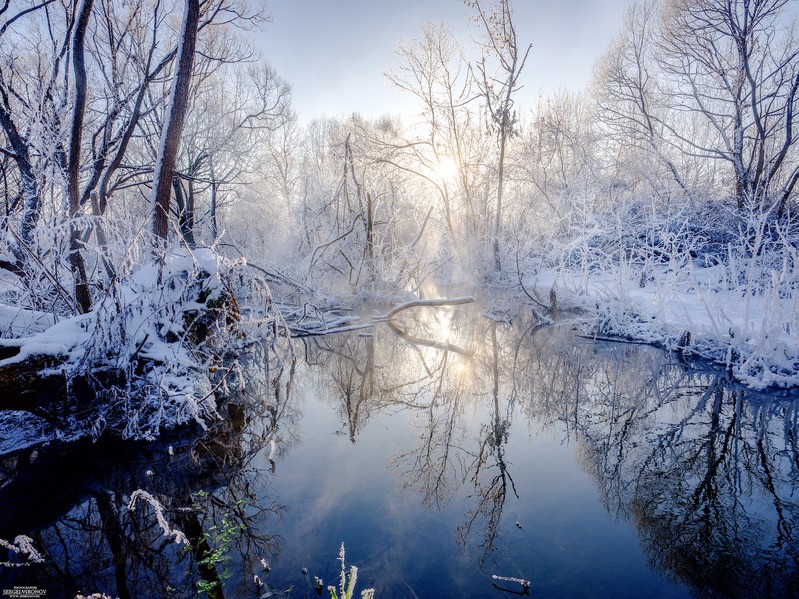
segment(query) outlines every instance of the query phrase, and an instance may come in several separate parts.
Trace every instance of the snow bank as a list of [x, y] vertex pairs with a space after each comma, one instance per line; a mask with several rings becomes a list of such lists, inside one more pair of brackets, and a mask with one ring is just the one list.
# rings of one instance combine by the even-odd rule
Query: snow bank
[[[0, 326], [9, 333], [26, 323], [27, 337], [0, 339], [0, 346], [20, 352], [0, 361], [0, 367], [23, 362], [33, 356], [50, 356], [57, 365], [45, 374], [63, 374], [71, 386], [77, 378], [87, 382], [97, 397], [89, 423], [64, 422], [65, 431], [77, 425], [86, 434], [97, 435], [110, 428], [129, 438], [152, 439], [162, 430], [194, 421], [203, 426], [217, 415], [214, 393], [220, 382], [214, 374], [244, 340], [237, 326], [232, 286], [242, 263], [227, 261], [209, 249], [190, 250], [179, 248], [166, 253], [162, 260], [146, 259], [121, 280], [109, 285], [91, 312], [54, 322], [42, 314], [0, 307]], [[92, 399], [80, 398], [81, 403]]]
[[32, 310], [28, 310], [18, 307], [0, 304], [0, 335], [7, 337], [15, 337], [34, 332], [40, 332], [56, 323], [54, 316], [50, 313]]
[[622, 264], [609, 268], [592, 270], [588, 273], [565, 269], [541, 271], [535, 282], [539, 289], [547, 290], [555, 286], [560, 307], [579, 309], [590, 315], [585, 326], [588, 333], [618, 336], [650, 343], [713, 361], [728, 368], [736, 379], [755, 389], [799, 386], [799, 293], [785, 293], [794, 289], [775, 271], [760, 273], [758, 286], [734, 283], [728, 267], [719, 265], [704, 268], [689, 262], [679, 269], [673, 269], [666, 264], [645, 270]]

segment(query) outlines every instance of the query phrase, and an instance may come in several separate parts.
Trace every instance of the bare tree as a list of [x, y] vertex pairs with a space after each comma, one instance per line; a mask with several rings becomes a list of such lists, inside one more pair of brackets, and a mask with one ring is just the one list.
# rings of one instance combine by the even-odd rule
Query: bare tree
[[[731, 164], [734, 174], [734, 194], [739, 207], [748, 202], [761, 209], [775, 209], [781, 215], [799, 177], [799, 165], [796, 160], [795, 99], [799, 81], [799, 41], [783, 19], [788, 0], [704, 0], [698, 3], [681, 0], [671, 0], [666, 6], [663, 31], [659, 41], [662, 52], [661, 64], [664, 72], [676, 80], [673, 109], [678, 112], [700, 113], [718, 135], [717, 147], [708, 148], [687, 141], [698, 154], [717, 158]], [[686, 141], [680, 131], [673, 127], [670, 132], [681, 141]]]
[[153, 179], [151, 229], [154, 235], [164, 240], [168, 238], [168, 221], [172, 182], [179, 145], [189, 99], [189, 92], [200, 13], [199, 0], [185, 0], [184, 15], [177, 55], [178, 63], [164, 125], [162, 130]]
[[585, 95], [562, 91], [540, 100], [533, 114], [532, 122], [523, 128], [519, 151], [513, 154], [510, 161], [515, 178], [531, 188], [528, 195], [534, 203], [530, 206], [537, 215], [544, 216], [547, 207], [552, 212], [539, 220], [543, 226], [555, 224], [564, 225], [570, 215], [570, 203], [578, 192], [584, 191], [588, 185], [595, 185], [599, 179], [599, 158], [596, 154], [597, 138], [592, 106]]
[[[19, 63], [15, 58], [16, 44], [5, 41], [19, 28], [27, 26], [26, 21], [36, 20], [43, 12], [48, 23], [51, 17], [48, 7], [54, 0], [44, 0], [13, 12], [11, 2], [3, 2], [0, 8], [0, 40], [7, 49], [0, 64], [0, 128], [4, 134], [8, 147], [0, 147], [0, 152], [15, 163], [19, 177], [19, 193], [8, 207], [10, 212], [20, 208], [22, 213], [19, 229], [18, 241], [11, 244], [16, 263], [8, 266], [16, 273], [24, 274], [23, 266], [27, 263], [27, 256], [33, 244], [33, 233], [41, 214], [41, 187], [36, 161], [37, 147], [28, 123], [36, 121], [36, 114], [40, 114], [39, 121], [44, 121], [52, 112], [49, 108], [53, 101], [56, 82], [61, 73], [60, 68], [69, 43], [69, 32], [72, 26], [71, 15], [66, 9], [64, 18], [68, 25], [63, 32], [56, 27], [49, 27], [50, 43], [42, 43], [36, 67], [38, 77], [35, 90], [28, 90]], [[31, 98], [40, 98], [36, 104]]]
[[618, 36], [597, 66], [594, 90], [601, 112], [600, 116], [605, 131], [616, 144], [626, 147], [632, 146], [652, 155], [657, 163], [666, 168], [672, 178], [687, 197], [694, 197], [674, 158], [675, 144], [667, 142], [665, 122], [668, 118], [661, 96], [661, 88], [658, 76], [657, 49], [654, 42], [658, 20], [658, 0], [645, 0], [634, 5], [628, 10]]
[[[195, 226], [201, 222], [202, 214], [198, 214], [198, 196], [205, 191], [211, 192], [209, 213], [213, 240], [217, 237], [216, 225], [218, 202], [220, 189], [243, 185], [246, 177], [254, 175], [265, 160], [261, 148], [271, 154], [269, 141], [293, 119], [290, 104], [290, 85], [263, 61], [243, 67], [210, 74], [194, 88], [183, 132], [184, 143], [178, 159], [173, 185], [178, 203], [178, 218], [183, 236], [193, 244]], [[201, 64], [200, 70], [213, 65]]]
[[615, 127], [625, 128], [657, 154], [689, 197], [692, 193], [673, 156], [678, 155], [697, 164], [719, 162], [728, 166], [732, 183], [727, 188], [739, 208], [750, 207], [782, 216], [799, 178], [795, 103], [799, 80], [799, 43], [786, 15], [787, 0], [669, 0], [661, 4], [646, 2], [633, 7], [617, 42], [602, 63], [599, 74], [606, 111]]
[[[428, 23], [423, 26], [420, 38], [399, 45], [397, 51], [399, 63], [387, 76], [393, 85], [414, 95], [421, 103], [424, 132], [411, 140], [400, 144], [390, 158], [404, 168], [419, 171], [436, 190], [441, 197], [448, 231], [453, 244], [460, 244], [480, 235], [480, 217], [486, 210], [479, 204], [479, 191], [484, 176], [480, 167], [485, 163], [488, 153], [475, 108], [477, 96], [474, 87], [474, 78], [461, 46], [445, 25]], [[442, 165], [450, 164], [454, 166], [451, 173], [440, 173]]]
[[[486, 101], [489, 114], [497, 133], [499, 147], [498, 166], [497, 197], [492, 234], [492, 247], [495, 271], [501, 270], [500, 251], [500, 232], [502, 220], [503, 192], [506, 151], [508, 140], [514, 135], [517, 118], [514, 108], [514, 94], [520, 88], [519, 80], [533, 44], [520, 52], [512, 17], [513, 13], [510, 0], [496, 0], [486, 9], [479, 0], [463, 0], [466, 5], [476, 10], [477, 14], [476, 19], [484, 29], [483, 55], [477, 66], [481, 91]], [[489, 58], [497, 63], [495, 72], [490, 71]]]
[[78, 6], [72, 44], [72, 58], [74, 78], [74, 95], [67, 170], [67, 190], [69, 201], [70, 233], [70, 247], [69, 260], [75, 280], [75, 296], [80, 312], [85, 313], [91, 309], [91, 296], [88, 284], [85, 264], [80, 251], [79, 233], [74, 222], [80, 208], [79, 185], [79, 175], [81, 151], [81, 144], [87, 92], [87, 84], [84, 45], [88, 25], [92, 10], [93, 0], [82, 0]]

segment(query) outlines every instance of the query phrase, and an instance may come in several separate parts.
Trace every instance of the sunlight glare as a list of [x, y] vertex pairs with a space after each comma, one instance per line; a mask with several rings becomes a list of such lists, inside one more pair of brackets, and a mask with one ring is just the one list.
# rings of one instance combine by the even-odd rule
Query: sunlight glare
[[450, 181], [455, 179], [458, 173], [458, 165], [451, 157], [443, 157], [438, 162], [436, 169], [438, 176], [445, 181]]

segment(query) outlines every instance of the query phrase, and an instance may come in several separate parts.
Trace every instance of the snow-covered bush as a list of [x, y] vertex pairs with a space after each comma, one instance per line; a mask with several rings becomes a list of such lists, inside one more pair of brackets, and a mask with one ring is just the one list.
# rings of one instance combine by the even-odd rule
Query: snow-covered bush
[[[202, 426], [217, 416], [216, 395], [226, 392], [227, 381], [236, 378], [238, 353], [256, 343], [272, 346], [286, 336], [283, 322], [272, 301], [267, 283], [247, 270], [244, 260], [229, 261], [210, 248], [192, 250], [177, 244], [154, 254], [147, 250], [148, 240], [140, 237], [138, 243], [128, 244], [128, 260], [118, 260], [118, 274], [95, 296], [94, 307], [89, 313], [60, 318], [41, 331], [0, 341], [3, 347], [19, 352], [0, 362], [0, 367], [23, 362], [33, 356], [51, 356], [55, 364], [50, 371], [66, 377], [69, 394], [85, 401], [89, 392], [97, 398], [90, 410], [91, 418], [81, 417], [71, 423], [79, 428], [89, 427], [95, 437], [107, 428], [132, 438], [153, 438], [162, 430], [194, 421]], [[243, 320], [236, 300], [245, 301], [249, 307]]]
[[550, 241], [537, 266], [527, 265], [528, 271], [542, 272], [537, 278], [539, 288], [554, 286], [565, 305], [584, 309], [590, 316], [586, 329], [596, 333], [645, 341], [713, 361], [726, 367], [738, 379], [755, 388], [799, 385], [799, 233], [786, 219], [778, 220], [770, 213], [751, 210], [738, 212], [717, 202], [659, 204], [632, 201], [604, 211], [591, 210], [591, 220]]

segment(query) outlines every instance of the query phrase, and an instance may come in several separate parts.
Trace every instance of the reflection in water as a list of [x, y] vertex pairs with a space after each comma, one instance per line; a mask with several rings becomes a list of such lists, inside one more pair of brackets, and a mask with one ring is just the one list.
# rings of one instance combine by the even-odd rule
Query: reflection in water
[[[44, 559], [40, 565], [0, 569], [0, 589], [27, 586], [46, 590], [48, 597], [74, 597], [77, 592], [88, 594], [100, 590], [114, 597], [237, 597], [252, 592], [254, 571], [262, 571], [261, 559], [273, 559], [281, 539], [265, 533], [268, 523], [285, 509], [267, 497], [254, 495], [253, 486], [267, 474], [253, 464], [253, 460], [278, 433], [278, 425], [289, 428], [296, 415], [287, 401], [286, 385], [271, 387], [270, 396], [258, 395], [263, 388], [255, 383], [249, 386], [249, 394], [228, 405], [224, 419], [206, 434], [190, 433], [189, 437], [176, 436], [161, 443], [128, 445], [112, 440], [36, 450], [32, 448], [3, 458], [0, 489], [0, 538], [10, 538], [25, 530]], [[183, 532], [189, 547], [163, 534], [166, 526]], [[130, 506], [133, 492], [140, 489], [147, 493]], [[0, 561], [15, 557], [3, 555]]]
[[[669, 356], [648, 348], [581, 346], [577, 356], [571, 346], [568, 359], [553, 357], [561, 370], [544, 397], [531, 396], [527, 409], [564, 421], [580, 446], [583, 467], [594, 476], [609, 511], [634, 522], [652, 566], [680, 579], [701, 594], [709, 592], [732, 597], [793, 596], [799, 588], [799, 541], [795, 527], [799, 521], [799, 454], [797, 444], [799, 402], [795, 399], [758, 396], [734, 384], [722, 374], [697, 374], [669, 361]], [[524, 370], [533, 376], [552, 370], [552, 360], [544, 359], [537, 370], [529, 363]], [[555, 382], [572, 381], [570, 386]]]
[[684, 582], [698, 593], [737, 597], [791, 596], [799, 587], [799, 541], [796, 537], [799, 503], [798, 401], [793, 398], [759, 396], [736, 385], [720, 373], [687, 372], [673, 356], [643, 346], [579, 341], [564, 328], [542, 329], [522, 324], [507, 325], [469, 316], [463, 310], [449, 312], [450, 321], [442, 327], [440, 312], [402, 325], [400, 337], [383, 330], [361, 338], [316, 340], [307, 353], [326, 363], [339, 397], [341, 415], [353, 443], [371, 413], [399, 409], [412, 413], [416, 442], [395, 457], [404, 488], [417, 494], [424, 505], [438, 510], [461, 493], [466, 497], [459, 542], [467, 547], [472, 536], [482, 564], [493, 555], [508, 495], [518, 496], [511, 463], [505, 457], [513, 418], [524, 418], [531, 435], [541, 428], [562, 430], [564, 440], [576, 445], [583, 469], [594, 477], [607, 511], [634, 524], [653, 568]]
[[[435, 567], [457, 559], [456, 551], [472, 555], [482, 572], [533, 578], [533, 594], [547, 572], [496, 571], [509, 563], [506, 554], [547, 556], [536, 544], [540, 531], [514, 538], [536, 513], [530, 497], [532, 473], [540, 477], [543, 457], [530, 452], [530, 439], [548, 433], [575, 450], [581, 469], [591, 477], [605, 512], [634, 526], [651, 568], [700, 595], [777, 597], [795, 596], [799, 587], [799, 450], [799, 401], [794, 398], [757, 395], [733, 384], [721, 373], [686, 371], [673, 356], [642, 346], [591, 342], [576, 338], [566, 325], [543, 328], [522, 321], [504, 325], [459, 308], [407, 310], [392, 323], [365, 333], [304, 339], [304, 362], [297, 370], [297, 388], [333, 406], [348, 448], [356, 452], [373, 424], [402, 430], [391, 463], [380, 465], [386, 478], [398, 481], [405, 496], [431, 513], [454, 513], [453, 544]], [[278, 564], [283, 556], [277, 516], [304, 506], [284, 506], [269, 485], [275, 477], [268, 464], [277, 447], [277, 465], [305, 442], [292, 375], [273, 368], [248, 385], [250, 400], [230, 406], [226, 424], [206, 434], [128, 451], [112, 443], [61, 450], [28, 450], [0, 460], [0, 539], [28, 533], [46, 563], [18, 571], [0, 570], [2, 589], [19, 583], [70, 592], [114, 589], [119, 597], [193, 596], [232, 597], [254, 595], [253, 576], [262, 574], [261, 558]], [[375, 571], [377, 596], [428, 596], [437, 588], [422, 580], [411, 590], [395, 560]], [[125, 508], [134, 489], [146, 489], [163, 507], [168, 520], [191, 539], [190, 552], [165, 537], [152, 509], [143, 503], [132, 512]], [[380, 486], [338, 466], [339, 487], [356, 487], [363, 496]], [[562, 578], [554, 580], [548, 594], [582, 595], [596, 573], [588, 567], [578, 575], [590, 578], [579, 587], [567, 587]], [[482, 573], [461, 573], [460, 595], [481, 596]], [[392, 531], [402, 539], [401, 528], [390, 529], [376, 541], [388, 547]], [[307, 557], [310, 567], [331, 549], [326, 547]], [[381, 579], [401, 579], [403, 587], [381, 585]], [[302, 480], [302, 468], [290, 472], [293, 485]], [[313, 546], [316, 539], [292, 537], [293, 542]], [[444, 572], [427, 573], [428, 581]]]

